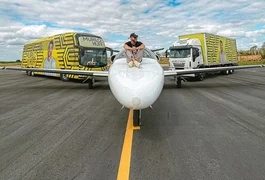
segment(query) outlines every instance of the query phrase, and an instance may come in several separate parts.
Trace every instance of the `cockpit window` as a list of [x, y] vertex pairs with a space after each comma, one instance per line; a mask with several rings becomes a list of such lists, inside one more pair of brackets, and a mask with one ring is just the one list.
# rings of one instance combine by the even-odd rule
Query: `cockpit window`
[[[145, 47], [144, 52], [143, 58], [150, 58], [156, 60], [157, 60], [157, 59], [154, 53], [150, 50], [146, 48]], [[121, 51], [116, 55], [114, 60], [122, 58], [126, 58], [125, 51], [126, 50], [123, 50]]]

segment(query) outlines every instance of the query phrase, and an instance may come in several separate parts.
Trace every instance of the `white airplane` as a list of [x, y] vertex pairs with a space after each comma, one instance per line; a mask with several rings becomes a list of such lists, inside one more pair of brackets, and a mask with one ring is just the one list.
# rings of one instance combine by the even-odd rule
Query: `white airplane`
[[[150, 50], [146, 48], [144, 50], [144, 54], [140, 68], [134, 67], [130, 68], [126, 60], [125, 54], [125, 50], [120, 51], [116, 56], [112, 56], [111, 60], [112, 64], [110, 67], [109, 71], [94, 71], [72, 70], [49, 69], [27, 68], [23, 68], [5, 67], [2, 69], [11, 70], [15, 70], [37, 72], [45, 72], [65, 74], [70, 74], [94, 76], [108, 77], [108, 82], [111, 90], [116, 99], [125, 107], [134, 110], [133, 118], [133, 122], [134, 126], [139, 126], [141, 117], [141, 110], [150, 107], [152, 108], [152, 104], [156, 101], [160, 94], [163, 88], [165, 76], [178, 76], [186, 74], [205, 73], [209, 72], [226, 71], [230, 71], [236, 69], [256, 68], [261, 67], [265, 67], [264, 65], [240, 66], [235, 66], [212, 68], [199, 69], [179, 70], [172, 70], [164, 71], [159, 62], [159, 58], [152, 52], [156, 50]], [[89, 79], [89, 85], [91, 88], [93, 84], [93, 80]], [[181, 79], [177, 78], [177, 82]]]

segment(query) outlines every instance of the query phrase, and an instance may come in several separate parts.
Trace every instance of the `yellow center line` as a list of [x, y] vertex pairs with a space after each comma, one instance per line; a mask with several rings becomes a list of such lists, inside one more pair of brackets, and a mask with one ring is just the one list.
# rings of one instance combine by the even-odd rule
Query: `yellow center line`
[[132, 146], [133, 135], [133, 131], [136, 130], [140, 129], [140, 127], [134, 127], [133, 124], [133, 110], [130, 110], [129, 113], [127, 125], [126, 131], [124, 139], [123, 147], [121, 156], [120, 161], [118, 173], [117, 180], [127, 180], [129, 179], [130, 167], [131, 156]]

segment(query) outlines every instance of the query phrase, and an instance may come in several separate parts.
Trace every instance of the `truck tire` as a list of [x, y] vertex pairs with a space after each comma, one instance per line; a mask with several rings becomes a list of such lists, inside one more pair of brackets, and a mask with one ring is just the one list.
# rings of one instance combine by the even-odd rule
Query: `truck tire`
[[67, 74], [60, 74], [60, 79], [63, 81], [68, 81], [69, 79], [67, 76]]
[[224, 70], [226, 71], [221, 71], [221, 74], [224, 75], [229, 75], [229, 70]]

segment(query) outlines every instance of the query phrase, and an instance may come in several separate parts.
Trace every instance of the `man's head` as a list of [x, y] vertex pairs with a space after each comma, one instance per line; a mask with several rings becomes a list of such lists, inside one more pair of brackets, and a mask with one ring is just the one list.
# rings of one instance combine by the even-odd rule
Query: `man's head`
[[137, 41], [138, 35], [134, 34], [136, 33], [131, 33], [130, 36], [130, 40], [135, 43]]
[[223, 43], [220, 39], [220, 51], [223, 52]]
[[53, 45], [53, 41], [51, 41], [49, 42], [48, 51], [48, 57], [49, 59], [52, 55]]

